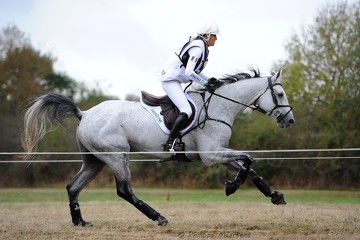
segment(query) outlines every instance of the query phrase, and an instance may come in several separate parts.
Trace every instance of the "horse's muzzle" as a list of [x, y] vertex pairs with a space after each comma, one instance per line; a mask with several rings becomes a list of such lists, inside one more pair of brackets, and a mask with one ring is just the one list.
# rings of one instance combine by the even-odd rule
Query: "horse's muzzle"
[[286, 117], [281, 120], [277, 122], [277, 126], [280, 128], [287, 128], [292, 126], [295, 122], [296, 121], [292, 118], [288, 118]]

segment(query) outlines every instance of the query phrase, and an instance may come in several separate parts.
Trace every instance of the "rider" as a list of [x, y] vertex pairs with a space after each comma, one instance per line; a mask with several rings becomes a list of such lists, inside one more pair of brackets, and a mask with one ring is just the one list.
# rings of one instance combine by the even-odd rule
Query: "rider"
[[173, 56], [168, 63], [163, 69], [160, 74], [160, 79], [164, 90], [168, 96], [180, 111], [180, 113], [171, 129], [167, 142], [161, 146], [163, 146], [165, 151], [169, 151], [172, 147], [175, 140], [178, 136], [180, 131], [185, 125], [192, 114], [192, 110], [181, 85], [183, 83], [188, 83], [194, 81], [208, 88], [209, 92], [214, 92], [216, 87], [219, 83], [217, 79], [208, 77], [201, 73], [207, 63], [209, 54], [208, 47], [214, 46], [219, 32], [218, 26], [212, 22], [205, 22], [197, 31], [197, 36], [189, 38], [189, 41], [182, 46]]

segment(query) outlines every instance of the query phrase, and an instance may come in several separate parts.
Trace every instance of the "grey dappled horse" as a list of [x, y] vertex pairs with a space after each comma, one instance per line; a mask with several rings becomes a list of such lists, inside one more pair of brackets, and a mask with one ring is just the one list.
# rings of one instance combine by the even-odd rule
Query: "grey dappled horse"
[[[76, 116], [80, 121], [77, 130], [77, 141], [82, 155], [83, 163], [80, 170], [67, 186], [68, 197], [72, 221], [75, 225], [88, 226], [93, 224], [82, 219], [78, 198], [82, 189], [99, 174], [106, 164], [110, 167], [116, 180], [117, 194], [133, 205], [149, 218], [163, 226], [167, 224], [168, 220], [147, 204], [135, 196], [131, 187], [131, 175], [129, 165], [129, 151], [152, 152], [152, 156], [162, 159], [169, 157], [169, 153], [162, 152], [162, 143], [166, 141], [167, 135], [162, 131], [153, 118], [138, 102], [119, 100], [111, 100], [103, 102], [86, 111], [81, 111], [71, 99], [59, 94], [50, 93], [39, 97], [32, 104], [25, 114], [24, 119], [25, 126], [23, 144], [29, 155], [35, 152], [38, 141], [43, 138], [47, 130], [46, 126], [49, 121], [60, 123], [67, 117], [71, 115]], [[234, 193], [245, 180], [248, 175], [260, 191], [275, 204], [286, 204], [283, 193], [272, 190], [252, 168], [253, 159], [250, 154], [233, 150], [228, 148], [229, 142], [232, 132], [232, 125], [237, 115], [248, 107], [269, 115], [276, 120], [278, 127], [289, 127], [295, 122], [292, 111], [281, 83], [281, 70], [277, 73], [270, 77], [261, 77], [259, 71], [252, 70], [253, 76], [247, 73], [228, 75], [221, 79], [224, 83], [212, 95], [208, 92], [188, 92], [198, 109], [202, 109], [196, 117], [198, 125], [191, 131], [182, 137], [187, 149], [182, 154], [189, 160], [201, 160], [207, 167], [216, 164], [223, 164], [234, 169], [238, 172], [234, 180], [226, 182], [225, 187], [226, 196]], [[100, 152], [106, 152], [114, 154], [104, 154]]]

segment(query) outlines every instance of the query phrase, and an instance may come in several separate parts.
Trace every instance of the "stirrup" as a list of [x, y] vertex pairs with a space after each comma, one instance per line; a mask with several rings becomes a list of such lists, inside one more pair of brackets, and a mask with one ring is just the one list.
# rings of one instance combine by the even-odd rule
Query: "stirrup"
[[163, 151], [166, 152], [175, 152], [174, 148], [176, 141], [176, 140], [175, 138], [172, 142], [170, 141], [169, 141], [164, 144], [162, 144], [163, 148]]
[[[168, 161], [187, 162], [193, 162], [198, 160], [189, 160], [185, 154], [180, 152], [185, 152], [185, 143], [181, 141], [181, 139], [177, 138], [179, 139], [175, 139], [171, 144], [171, 142], [164, 144], [163, 143], [164, 149], [168, 146], [170, 149], [167, 151], [172, 152], [169, 157], [165, 158], [159, 160], [159, 163], [170, 162]], [[171, 145], [171, 149], [170, 147]]]
[[175, 141], [169, 142], [164, 143], [166, 144], [162, 144], [163, 148], [163, 149], [165, 152], [169, 152], [173, 153], [181, 151], [185, 151], [185, 143], [180, 140], [182, 139], [177, 138], [173, 140]]

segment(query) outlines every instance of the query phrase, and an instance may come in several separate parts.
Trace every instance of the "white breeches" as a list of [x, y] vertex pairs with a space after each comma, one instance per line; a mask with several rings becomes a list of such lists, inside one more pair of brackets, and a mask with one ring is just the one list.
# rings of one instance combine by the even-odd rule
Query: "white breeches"
[[171, 80], [173, 81], [162, 81], [162, 86], [164, 90], [168, 96], [180, 111], [186, 113], [189, 119], [192, 114], [192, 109], [184, 93], [182, 88], [181, 83], [175, 80]]

